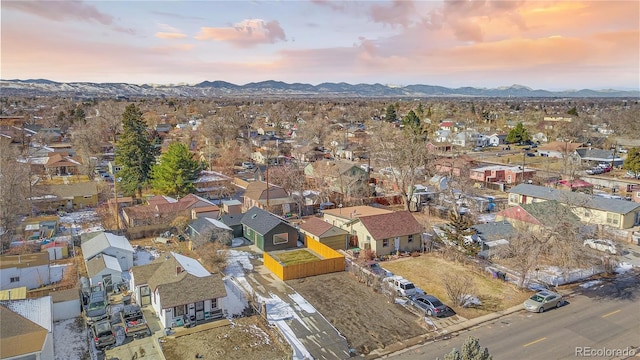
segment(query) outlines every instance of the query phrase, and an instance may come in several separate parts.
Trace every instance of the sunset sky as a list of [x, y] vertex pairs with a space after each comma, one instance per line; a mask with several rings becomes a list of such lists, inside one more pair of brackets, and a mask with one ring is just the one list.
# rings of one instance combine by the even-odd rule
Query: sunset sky
[[544, 1], [511, 0], [381, 1], [329, 1], [325, 0], [255, 1], [1, 1], [1, 79], [47, 79], [64, 82], [113, 82], [171, 84], [221, 80], [239, 84], [267, 80], [318, 84], [323, 82], [378, 83], [399, 85], [420, 84], [449, 86], [497, 87], [518, 84], [538, 89], [556, 90], [589, 88], [640, 89], [640, 0]]

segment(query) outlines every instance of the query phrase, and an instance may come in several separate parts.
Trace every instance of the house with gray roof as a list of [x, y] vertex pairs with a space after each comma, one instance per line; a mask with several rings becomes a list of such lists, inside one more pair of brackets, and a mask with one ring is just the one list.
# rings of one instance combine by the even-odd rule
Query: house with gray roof
[[99, 254], [105, 254], [116, 258], [118, 261], [122, 271], [128, 271], [133, 265], [133, 258], [134, 250], [126, 237], [103, 231], [81, 234], [81, 246], [82, 252], [85, 262], [87, 262]]
[[233, 237], [233, 231], [231, 227], [218, 220], [206, 217], [202, 217], [193, 221], [188, 224], [187, 232], [192, 243], [193, 248], [204, 245], [208, 242], [219, 241], [226, 245], [230, 245]]
[[288, 249], [297, 247], [298, 235], [297, 229], [285, 220], [269, 212], [257, 207], [251, 207], [244, 215], [241, 221], [243, 228], [243, 236], [263, 251], [271, 251]]
[[87, 273], [91, 286], [95, 286], [99, 283], [102, 283], [108, 291], [112, 290], [114, 284], [118, 284], [122, 282], [122, 273], [123, 271], [117, 258], [116, 257], [101, 253], [86, 262]]
[[509, 190], [508, 204], [513, 206], [553, 200], [571, 208], [571, 212], [577, 216], [581, 222], [592, 225], [599, 225], [606, 226], [617, 229], [628, 229], [640, 224], [640, 204], [625, 200], [605, 198], [577, 192], [566, 191], [542, 186], [538, 186], [530, 184], [520, 184]]
[[621, 166], [625, 160], [622, 157], [618, 156], [614, 150], [607, 150], [587, 148], [578, 148], [575, 152], [575, 156], [580, 159], [581, 163], [589, 163], [589, 162], [597, 164], [597, 163], [604, 162], [609, 164], [613, 163], [613, 166]]
[[164, 327], [184, 326], [185, 318], [197, 322], [206, 321], [225, 317], [224, 309], [232, 304], [226, 304], [227, 298], [226, 289], [220, 273], [211, 273], [199, 262], [195, 259], [172, 252], [170, 252], [145, 265], [133, 267], [130, 271], [130, 288], [134, 299], [142, 306], [151, 305], [158, 316], [161, 323]]

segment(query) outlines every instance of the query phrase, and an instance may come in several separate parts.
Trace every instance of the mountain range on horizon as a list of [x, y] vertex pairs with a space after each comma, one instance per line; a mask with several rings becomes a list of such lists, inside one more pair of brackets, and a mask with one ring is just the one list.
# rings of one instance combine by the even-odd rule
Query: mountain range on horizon
[[193, 98], [206, 97], [261, 95], [279, 97], [357, 97], [363, 98], [372, 97], [530, 97], [534, 98], [567, 97], [577, 98], [584, 97], [640, 97], [640, 90], [596, 90], [588, 89], [555, 91], [536, 89], [521, 85], [515, 85], [493, 88], [464, 87], [452, 88], [442, 86], [417, 84], [413, 85], [368, 84], [326, 83], [315, 85], [303, 83], [288, 83], [280, 81], [270, 80], [239, 85], [224, 81], [204, 81], [195, 85], [183, 84], [171, 84], [167, 85], [151, 84], [142, 85], [122, 83], [64, 82], [60, 82], [44, 79], [35, 79], [23, 80], [16, 79], [12, 80], [0, 80], [0, 86], [3, 96], [62, 96], [85, 97], [155, 97], [160, 96]]

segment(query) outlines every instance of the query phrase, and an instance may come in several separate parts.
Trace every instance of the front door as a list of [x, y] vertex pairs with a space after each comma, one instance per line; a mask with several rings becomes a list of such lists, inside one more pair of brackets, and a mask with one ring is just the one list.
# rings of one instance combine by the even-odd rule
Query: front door
[[142, 306], [149, 305], [151, 302], [151, 295], [150, 288], [147, 286], [145, 286], [140, 288], [140, 295], [141, 299], [140, 301]]
[[103, 275], [102, 280], [103, 285], [107, 293], [109, 293], [113, 291], [113, 286], [111, 273], [107, 275]]
[[201, 302], [196, 302], [195, 307], [195, 311], [196, 321], [204, 320], [205, 316], [204, 309], [204, 301], [199, 301]]
[[394, 241], [394, 245], [395, 251], [399, 251], [400, 247], [400, 237], [395, 237]]

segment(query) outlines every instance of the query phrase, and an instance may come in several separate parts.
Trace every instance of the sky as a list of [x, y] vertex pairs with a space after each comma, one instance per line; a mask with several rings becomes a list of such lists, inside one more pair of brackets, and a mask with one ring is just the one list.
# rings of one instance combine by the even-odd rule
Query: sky
[[315, 84], [335, 82], [399, 85], [422, 84], [455, 87], [469, 86], [493, 88], [518, 84], [536, 89], [559, 90], [590, 88], [640, 90], [640, 0], [542, 1], [514, 0], [443, 0], [334, 1], [324, 0], [255, 1], [54, 1], [1, 0], [0, 75], [2, 79], [46, 79], [63, 82], [123, 82], [135, 84], [173, 84], [220, 80], [238, 84], [270, 80]]

